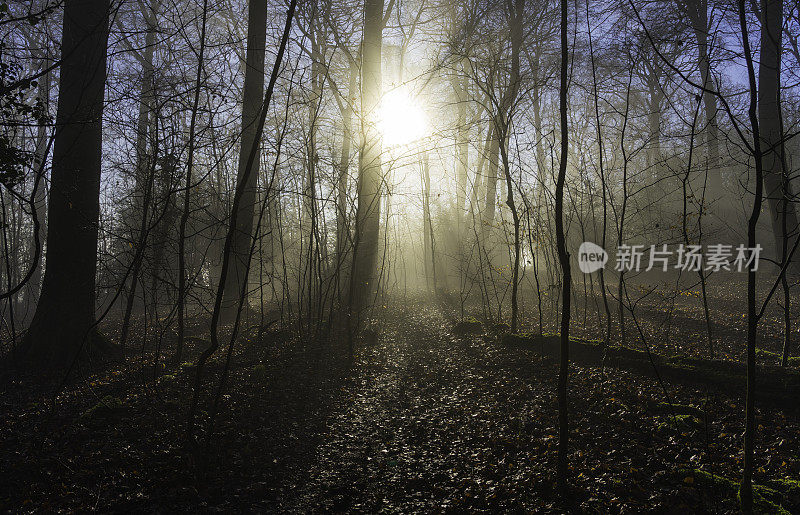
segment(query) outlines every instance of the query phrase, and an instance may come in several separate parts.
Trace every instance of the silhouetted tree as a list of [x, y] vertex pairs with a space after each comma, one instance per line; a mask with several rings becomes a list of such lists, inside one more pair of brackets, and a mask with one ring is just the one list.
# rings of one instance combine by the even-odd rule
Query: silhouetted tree
[[54, 144], [51, 186], [48, 210], [47, 260], [41, 295], [27, 336], [28, 358], [32, 361], [65, 368], [80, 350], [88, 350], [95, 314], [95, 283], [97, 256], [103, 101], [105, 84], [109, 7], [109, 0], [71, 0], [65, 3], [62, 39], [62, 55], [56, 123], [58, 128]]

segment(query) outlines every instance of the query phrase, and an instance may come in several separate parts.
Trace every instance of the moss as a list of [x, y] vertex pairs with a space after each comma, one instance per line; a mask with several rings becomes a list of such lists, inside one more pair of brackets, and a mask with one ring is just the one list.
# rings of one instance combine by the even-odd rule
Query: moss
[[[651, 355], [644, 351], [620, 346], [609, 346], [605, 348], [602, 341], [570, 338], [570, 357], [576, 364], [594, 366], [606, 366], [651, 376], [658, 373], [662, 379], [672, 382], [700, 383], [726, 390], [741, 387], [745, 384], [746, 372], [746, 364], [738, 362], [678, 356]], [[759, 366], [759, 387], [757, 393], [759, 402], [773, 406], [777, 405], [782, 407], [793, 402], [800, 390], [800, 374], [796, 368], [763, 367]], [[506, 345], [528, 349], [545, 356], [557, 359], [560, 354], [560, 340], [558, 335], [549, 334], [540, 336], [527, 333], [503, 335], [501, 341]], [[698, 413], [689, 413], [695, 416], [702, 416]]]
[[796, 512], [800, 507], [800, 479], [781, 478], [768, 481], [767, 483], [769, 487], [782, 493], [783, 495], [783, 500], [782, 504], [787, 506], [792, 510]]
[[[682, 478], [692, 477], [694, 486], [700, 488], [716, 488], [730, 498], [735, 497], [738, 503], [739, 482], [735, 480], [699, 469], [692, 470], [688, 469], [678, 469], [677, 474]], [[791, 513], [783, 508], [780, 503], [782, 499], [782, 495], [778, 490], [762, 485], [757, 485], [753, 484], [753, 501], [757, 513], [774, 513], [782, 515], [788, 515]]]
[[756, 348], [756, 354], [757, 360], [771, 364], [779, 364], [782, 358], [781, 354], [763, 349], [759, 348]]
[[175, 381], [176, 380], [176, 376], [172, 374], [168, 374], [161, 376], [160, 381], [161, 382], [166, 383], [170, 383]]
[[739, 363], [727, 361], [715, 360], [710, 360], [681, 356], [669, 358], [666, 363], [671, 367], [694, 375], [701, 376], [708, 381], [727, 384], [731, 384], [744, 383], [746, 369], [744, 365]]
[[[506, 339], [511, 340], [511, 339], [522, 340], [529, 340], [533, 343], [536, 340], [540, 338], [540, 336], [536, 333], [531, 333], [528, 332], [524, 333], [517, 333], [506, 335]], [[552, 338], [554, 335], [544, 333], [541, 338]]]
[[124, 407], [124, 403], [120, 398], [108, 395], [107, 395], [102, 398], [93, 406], [82, 413], [80, 418], [84, 420], [90, 420], [120, 411]]
[[584, 345], [602, 346], [604, 345], [604, 341], [600, 339], [586, 339], [570, 338], [570, 340], [579, 343], [586, 344]]
[[792, 495], [796, 495], [800, 496], [800, 480], [797, 479], [781, 478], [779, 479], [775, 479], [768, 482], [770, 486], [776, 490], [787, 493]]

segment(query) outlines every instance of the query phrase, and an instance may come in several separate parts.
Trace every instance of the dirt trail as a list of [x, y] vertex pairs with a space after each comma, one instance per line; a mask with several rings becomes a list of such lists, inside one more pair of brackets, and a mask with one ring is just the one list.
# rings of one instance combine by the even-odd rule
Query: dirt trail
[[[376, 512], [505, 511], [561, 511], [552, 489], [556, 439], [555, 364], [530, 349], [503, 345], [495, 337], [451, 335], [451, 322], [437, 309], [430, 306], [405, 310], [387, 324], [379, 341], [359, 354], [353, 378], [334, 404], [304, 485], [280, 503], [296, 512], [327, 510]], [[570, 392], [572, 435], [570, 462], [575, 472], [574, 510], [608, 510], [611, 505], [624, 509], [695, 509], [725, 512], [736, 507], [735, 492], [716, 486], [688, 486], [683, 469], [698, 467], [724, 477], [736, 477], [738, 470], [740, 411], [735, 397], [720, 395], [697, 386], [669, 384], [667, 397], [654, 379], [618, 370], [572, 366]], [[695, 411], [708, 414], [707, 421], [682, 418], [678, 428], [661, 406], [668, 397], [671, 402], [701, 406]], [[784, 438], [770, 428], [763, 436], [765, 448]], [[764, 426], [780, 428], [788, 422], [779, 414]]]
[[[405, 512], [446, 508], [507, 507], [508, 494], [526, 497], [524, 485], [507, 476], [499, 467], [513, 468], [512, 461], [525, 459], [524, 452], [510, 454], [493, 444], [513, 432], [509, 412], [524, 411], [531, 401], [530, 384], [514, 373], [514, 367], [500, 368], [492, 365], [504, 351], [479, 339], [453, 338], [448, 331], [448, 323], [438, 311], [429, 310], [421, 312], [408, 312], [389, 326], [377, 343], [360, 354], [352, 387], [341, 397], [327, 428], [328, 437], [318, 450], [308, 483], [299, 492], [295, 505], [298, 511], [323, 507], [336, 510], [353, 509], [369, 511], [396, 510]], [[536, 371], [527, 364], [528, 376]], [[453, 420], [459, 426], [453, 431]]]

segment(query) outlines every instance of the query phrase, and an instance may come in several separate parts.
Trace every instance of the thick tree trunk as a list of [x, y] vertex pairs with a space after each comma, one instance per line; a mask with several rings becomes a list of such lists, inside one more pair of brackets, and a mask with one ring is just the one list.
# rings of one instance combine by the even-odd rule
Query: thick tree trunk
[[356, 241], [351, 280], [351, 316], [360, 313], [368, 304], [369, 295], [375, 290], [377, 283], [377, 276], [376, 272], [379, 247], [379, 227], [381, 198], [382, 164], [381, 160], [382, 142], [375, 123], [381, 94], [381, 59], [384, 0], [367, 0], [365, 6], [365, 14], [362, 59], [362, 122], [363, 142], [359, 159], [359, 174], [357, 188]]
[[267, 15], [266, 2], [262, 0], [250, 0], [248, 12], [248, 30], [242, 112], [242, 133], [237, 176], [237, 186], [245, 176], [248, 182], [243, 185], [242, 195], [236, 218], [236, 224], [224, 290], [221, 317], [223, 321], [230, 321], [236, 312], [241, 292], [247, 280], [247, 263], [251, 245], [256, 199], [256, 188], [260, 162], [258, 153], [252, 163], [252, 171], [248, 172], [247, 168], [252, 147], [261, 143], [255, 140], [256, 126], [263, 98]]
[[109, 0], [72, 0], [65, 3], [57, 120], [58, 132], [55, 140], [48, 211], [47, 262], [40, 299], [27, 337], [29, 358], [41, 364], [57, 367], [69, 366], [73, 357], [85, 346], [94, 321], [102, 138], [102, 115], [106, 70]]
[[[794, 205], [791, 201], [792, 196], [787, 175], [784, 170], [782, 156], [783, 144], [782, 140], [780, 94], [780, 80], [782, 25], [782, 2], [778, 0], [762, 0], [761, 15], [762, 22], [761, 35], [761, 46], [758, 76], [758, 110], [764, 177], [765, 196], [768, 204], [775, 242], [776, 260], [781, 261], [783, 249], [789, 248], [787, 239], [792, 239], [797, 232], [798, 221]], [[786, 226], [785, 232], [783, 227], [784, 217]], [[797, 271], [797, 267], [792, 267], [793, 271]]]

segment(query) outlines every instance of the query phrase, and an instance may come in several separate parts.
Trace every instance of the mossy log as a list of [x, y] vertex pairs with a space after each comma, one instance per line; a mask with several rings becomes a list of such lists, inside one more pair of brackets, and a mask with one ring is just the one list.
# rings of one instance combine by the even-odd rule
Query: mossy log
[[[604, 346], [600, 341], [576, 339], [570, 339], [570, 358], [572, 362], [583, 366], [610, 367], [672, 382], [704, 385], [718, 389], [734, 396], [743, 396], [745, 391], [746, 373], [746, 364], [730, 361], [683, 357], [679, 356], [671, 357], [620, 346]], [[757, 403], [794, 411], [800, 410], [800, 404], [796, 401], [800, 394], [800, 372], [786, 368], [758, 366], [757, 371]], [[503, 337], [502, 342], [507, 345], [529, 349], [544, 356], [557, 359], [560, 355], [560, 337], [556, 335], [541, 336], [524, 334], [510, 334]]]

